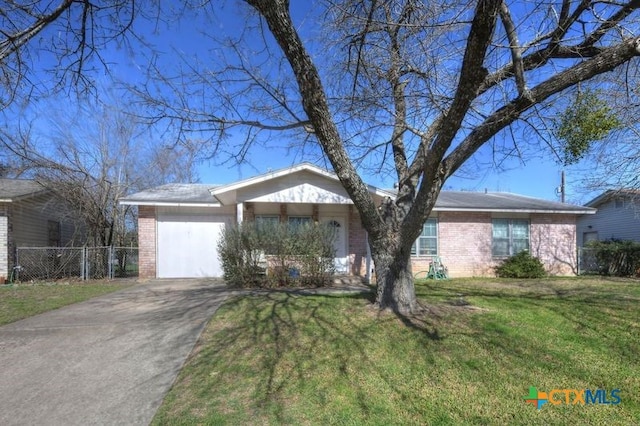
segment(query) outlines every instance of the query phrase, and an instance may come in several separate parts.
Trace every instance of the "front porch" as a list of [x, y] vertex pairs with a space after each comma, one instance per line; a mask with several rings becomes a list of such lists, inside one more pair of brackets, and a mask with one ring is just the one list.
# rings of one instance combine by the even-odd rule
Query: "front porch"
[[371, 276], [372, 264], [368, 246], [366, 232], [362, 226], [359, 215], [352, 204], [287, 203], [257, 202], [243, 202], [236, 205], [236, 219], [237, 223], [251, 222], [256, 223], [270, 223], [288, 224], [292, 226], [309, 223], [333, 226], [336, 232], [334, 243], [335, 256], [334, 261], [336, 274], [343, 277], [348, 276], [361, 277], [369, 282]]

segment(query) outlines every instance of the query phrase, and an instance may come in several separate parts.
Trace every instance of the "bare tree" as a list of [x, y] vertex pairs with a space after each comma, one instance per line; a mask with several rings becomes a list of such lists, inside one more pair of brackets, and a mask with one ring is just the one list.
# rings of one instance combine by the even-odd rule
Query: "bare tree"
[[[193, 131], [211, 131], [214, 153], [228, 148], [223, 138], [241, 128], [245, 137], [232, 154], [241, 161], [253, 142], [266, 141], [277, 132], [287, 132], [308, 144], [320, 147], [353, 201], [368, 235], [377, 278], [377, 305], [403, 314], [417, 309], [410, 259], [410, 250], [435, 203], [443, 184], [483, 147], [491, 145], [519, 155], [542, 146], [531, 143], [531, 134], [545, 135], [546, 121], [565, 105], [564, 96], [578, 86], [596, 85], [613, 70], [626, 66], [626, 88], [637, 83], [637, 58], [640, 54], [638, 1], [612, 2], [589, 1], [527, 2], [506, 2], [495, 0], [445, 3], [410, 0], [367, 1], [355, 0], [317, 2], [302, 19], [298, 2], [294, 11], [288, 0], [244, 0], [258, 16], [226, 40], [217, 37], [218, 29], [205, 31], [213, 55], [208, 62], [196, 62], [184, 54], [176, 69], [151, 60], [149, 83], [136, 89], [152, 109], [150, 116], [156, 120], [168, 119], [179, 126], [181, 136]], [[396, 197], [376, 206], [356, 166], [376, 164], [379, 170], [392, 170], [398, 187]]]
[[[118, 199], [130, 193], [168, 182], [193, 182], [196, 178], [194, 174], [194, 164], [195, 152], [187, 145], [164, 145], [126, 112], [120, 101], [107, 105], [94, 101], [66, 111], [51, 112], [44, 123], [32, 122], [21, 132], [15, 131], [20, 137], [2, 138], [5, 149], [9, 150], [23, 165], [24, 175], [33, 177], [67, 202], [74, 217], [80, 218], [86, 228], [89, 243], [98, 246], [123, 245], [129, 243], [136, 223], [134, 211], [131, 206], [119, 206]], [[45, 137], [40, 137], [38, 129], [46, 129]], [[54, 111], [53, 105], [49, 104], [43, 109]]]
[[127, 43], [137, 11], [135, 2], [131, 0], [96, 0], [22, 1], [6, 0], [0, 2], [0, 102], [0, 111], [20, 96], [28, 97], [73, 86], [83, 91], [93, 87], [90, 71], [98, 67], [108, 72], [110, 67], [103, 55], [105, 47], [111, 42]]

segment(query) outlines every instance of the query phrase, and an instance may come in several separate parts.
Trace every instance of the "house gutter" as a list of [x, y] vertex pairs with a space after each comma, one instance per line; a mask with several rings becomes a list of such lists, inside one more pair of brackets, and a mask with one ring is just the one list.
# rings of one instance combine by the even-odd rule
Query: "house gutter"
[[450, 208], [434, 207], [433, 212], [479, 212], [502, 213], [530, 213], [553, 214], [595, 214], [597, 210], [596, 209], [582, 210], [560, 210], [538, 209], [505, 209], [483, 208]]

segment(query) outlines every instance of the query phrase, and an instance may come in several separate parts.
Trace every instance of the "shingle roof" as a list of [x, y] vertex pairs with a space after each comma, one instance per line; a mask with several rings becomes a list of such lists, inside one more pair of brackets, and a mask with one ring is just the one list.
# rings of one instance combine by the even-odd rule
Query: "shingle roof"
[[[595, 213], [595, 209], [508, 193], [493, 193], [442, 191], [436, 203], [434, 211], [466, 211], [515, 212], [530, 213], [534, 212], [584, 214]], [[210, 184], [168, 184], [133, 194], [120, 200], [126, 204], [136, 204], [140, 205], [151, 204], [155, 205], [170, 204], [214, 205], [218, 204], [218, 200], [211, 195], [210, 190], [219, 186]]]
[[22, 179], [16, 179], [0, 178], [0, 200], [5, 201], [13, 201], [20, 198], [44, 191], [46, 189], [40, 184], [34, 180]]
[[549, 212], [582, 214], [587, 213], [595, 213], [595, 209], [580, 206], [524, 196], [510, 193], [494, 192], [483, 193], [483, 192], [442, 191], [439, 196], [433, 211], [499, 211], [522, 212]]
[[120, 201], [130, 204], [137, 204], [141, 205], [148, 204], [159, 204], [163, 203], [172, 204], [200, 204], [204, 205], [211, 204], [217, 204], [217, 200], [211, 195], [210, 190], [218, 185], [206, 184], [166, 184], [161, 186], [142, 191], [125, 197]]

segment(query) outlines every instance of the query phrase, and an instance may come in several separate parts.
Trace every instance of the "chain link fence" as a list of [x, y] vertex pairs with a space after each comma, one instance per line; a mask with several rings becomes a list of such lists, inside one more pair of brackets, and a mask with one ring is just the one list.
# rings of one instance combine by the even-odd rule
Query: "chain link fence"
[[56, 280], [64, 278], [91, 279], [106, 279], [128, 277], [136, 277], [138, 273], [138, 247], [70, 247], [66, 248], [56, 247], [22, 247], [16, 249], [16, 262], [11, 277], [12, 281], [29, 281]]

